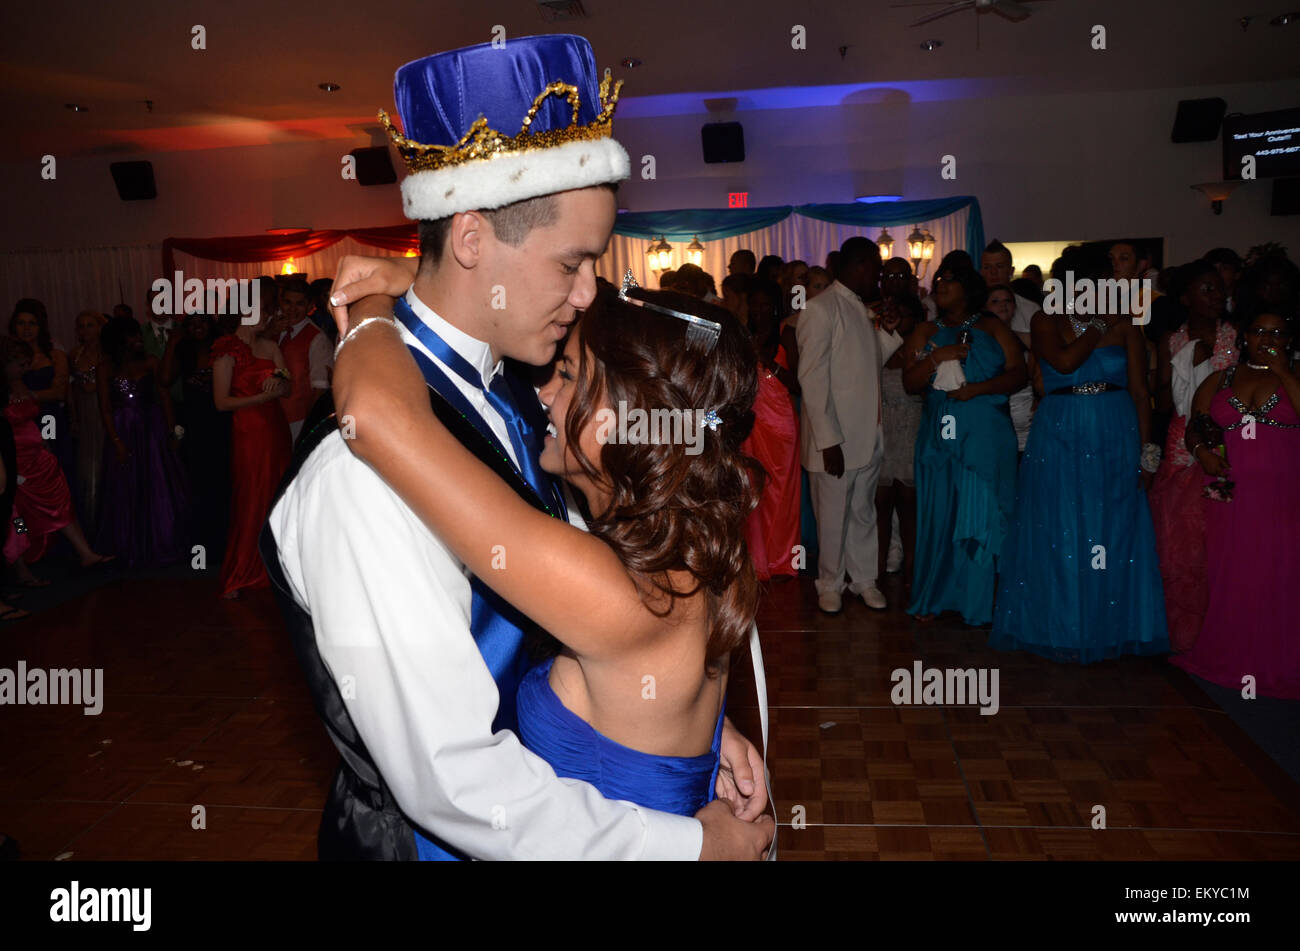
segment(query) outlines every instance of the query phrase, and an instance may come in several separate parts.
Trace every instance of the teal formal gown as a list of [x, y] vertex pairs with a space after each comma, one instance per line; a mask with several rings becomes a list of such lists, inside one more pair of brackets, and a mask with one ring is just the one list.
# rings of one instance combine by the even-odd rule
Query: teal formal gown
[[[1127, 350], [1119, 345], [1096, 348], [1080, 368], [1070, 374], [1060, 374], [1045, 361], [1040, 363], [1046, 395], [1036, 410], [1021, 466], [1015, 518], [1005, 547], [991, 647], [1000, 650], [1023, 649], [1058, 661], [1084, 664], [1126, 654], [1168, 653], [1164, 598], [1147, 498], [1140, 484], [1140, 438], [1136, 412], [1128, 390]], [[1088, 383], [1108, 384], [1117, 388], [1090, 393], [1055, 393], [1059, 389]]]
[[[985, 625], [992, 621], [996, 566], [1014, 505], [1017, 440], [1008, 409], [1007, 394], [978, 396], [964, 401], [950, 399], [944, 391], [928, 390], [914, 455], [918, 519], [912, 599], [906, 611], [916, 616], [956, 609], [970, 625]], [[982, 382], [1003, 373], [1006, 356], [998, 340], [971, 325], [970, 351], [962, 366], [968, 383]], [[941, 326], [930, 339], [927, 350], [955, 344], [960, 327]]]

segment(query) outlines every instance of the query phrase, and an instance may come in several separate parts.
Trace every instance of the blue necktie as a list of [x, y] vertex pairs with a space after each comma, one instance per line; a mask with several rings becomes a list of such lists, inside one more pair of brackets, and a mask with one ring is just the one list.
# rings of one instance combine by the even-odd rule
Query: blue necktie
[[[518, 409], [517, 400], [523, 396], [512, 388], [505, 374], [498, 374], [484, 390], [481, 374], [430, 327], [416, 316], [403, 296], [395, 301], [395, 315], [418, 340], [439, 360], [472, 386], [484, 393], [489, 403], [501, 416], [505, 423], [517, 461], [518, 472], [554, 517], [567, 521], [567, 512], [562, 493], [551, 476], [539, 468], [538, 459], [542, 446], [542, 434]], [[494, 445], [499, 441], [459, 392], [445, 393], [439, 389]], [[427, 361], [427, 357], [414, 348], [409, 348], [419, 362]], [[535, 400], [535, 396], [530, 391], [526, 397]]]

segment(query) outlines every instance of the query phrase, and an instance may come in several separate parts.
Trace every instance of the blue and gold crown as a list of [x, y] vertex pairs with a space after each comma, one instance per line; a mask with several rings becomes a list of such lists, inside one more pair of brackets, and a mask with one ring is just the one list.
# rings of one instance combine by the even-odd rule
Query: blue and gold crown
[[[561, 34], [510, 39], [501, 46], [486, 43], [428, 57], [402, 66], [395, 76], [394, 97], [404, 132], [397, 132], [384, 110], [378, 116], [407, 166], [408, 174], [402, 183], [404, 213], [413, 220], [431, 220], [470, 210], [488, 210], [542, 195], [619, 181], [629, 176], [628, 154], [612, 136], [612, 116], [623, 82], [612, 83], [608, 70], [598, 83], [592, 47], [583, 37]], [[520, 130], [512, 135], [498, 130], [516, 127]]]

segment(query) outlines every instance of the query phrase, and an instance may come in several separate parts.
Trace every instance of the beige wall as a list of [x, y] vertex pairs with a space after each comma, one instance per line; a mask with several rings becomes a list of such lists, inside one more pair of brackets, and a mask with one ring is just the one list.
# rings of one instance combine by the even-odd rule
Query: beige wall
[[[1054, 241], [1065, 235], [1088, 240], [1121, 234], [1164, 235], [1167, 261], [1179, 262], [1220, 244], [1244, 249], [1262, 240], [1278, 240], [1300, 254], [1300, 217], [1269, 217], [1269, 181], [1248, 183], [1231, 196], [1221, 216], [1212, 215], [1207, 200], [1188, 186], [1220, 178], [1220, 143], [1173, 145], [1168, 138], [1177, 99], [1222, 94], [1232, 111], [1251, 112], [1300, 105], [1300, 81], [1203, 89], [1146, 90], [1130, 94], [1033, 96], [914, 102], [903, 91], [872, 96], [873, 102], [797, 110], [742, 111], [734, 116], [745, 124], [748, 161], [739, 165], [704, 165], [700, 156], [699, 125], [712, 118], [705, 114], [616, 120], [617, 135], [628, 146], [636, 176], [642, 155], [655, 154], [657, 179], [626, 182], [619, 203], [634, 210], [725, 206], [727, 191], [748, 190], [751, 206], [846, 201], [863, 191], [900, 191], [909, 199], [973, 193], [982, 203], [986, 234], [1008, 241]], [[398, 186], [363, 188], [339, 177], [339, 157], [367, 141], [331, 140], [247, 148], [159, 153], [143, 156], [154, 162], [159, 198], [149, 202], [120, 202], [106, 167], [115, 157], [63, 158], [56, 182], [41, 181], [36, 165], [4, 164], [0, 193], [7, 214], [0, 229], [0, 249], [119, 245], [160, 241], [167, 236], [211, 236], [260, 233], [273, 226], [352, 227], [400, 223]], [[955, 156], [957, 179], [945, 182], [938, 172], [942, 155]]]

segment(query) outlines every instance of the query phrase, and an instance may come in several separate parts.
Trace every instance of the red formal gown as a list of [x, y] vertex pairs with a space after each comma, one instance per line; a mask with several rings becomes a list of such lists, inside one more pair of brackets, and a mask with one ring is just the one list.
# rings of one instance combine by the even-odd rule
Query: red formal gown
[[[268, 515], [271, 501], [290, 460], [292, 445], [289, 427], [279, 400], [268, 401], [235, 410], [232, 415], [231, 480], [231, 502], [229, 535], [221, 572], [222, 593], [227, 594], [241, 589], [268, 587], [269, 581], [257, 547], [258, 537]], [[266, 379], [276, 369], [272, 360], [256, 358], [247, 344], [233, 334], [218, 339], [212, 346], [213, 361], [227, 355], [234, 360], [230, 393], [235, 399], [259, 394]]]
[[12, 522], [7, 528], [4, 552], [5, 560], [11, 563], [20, 556], [30, 563], [37, 561], [46, 553], [55, 533], [73, 521], [74, 513], [68, 484], [56, 458], [45, 446], [37, 422], [42, 412], [35, 401], [26, 399], [7, 405], [5, 413], [12, 427], [16, 450], [18, 471], [16, 475], [22, 479], [15, 492], [13, 515], [23, 520], [27, 532], [18, 534]]
[[797, 576], [793, 551], [800, 542], [800, 497], [801, 475], [797, 418], [791, 398], [784, 385], [766, 369], [760, 368], [758, 393], [754, 404], [755, 422], [750, 436], [742, 445], [742, 451], [758, 460], [768, 476], [758, 507], [747, 518], [745, 534], [759, 579], [766, 580], [775, 575]]

